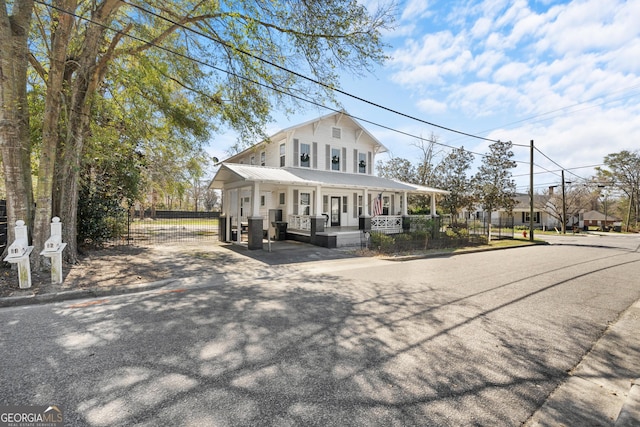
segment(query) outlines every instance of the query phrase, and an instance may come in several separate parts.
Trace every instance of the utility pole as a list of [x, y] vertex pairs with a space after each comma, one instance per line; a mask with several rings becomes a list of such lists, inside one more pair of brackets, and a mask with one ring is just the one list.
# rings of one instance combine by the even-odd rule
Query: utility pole
[[566, 234], [566, 207], [565, 186], [565, 177], [564, 170], [561, 171], [562, 187], [562, 225], [561, 223], [562, 234]]
[[534, 240], [534, 140], [531, 140], [530, 143], [530, 221], [529, 240], [533, 242]]

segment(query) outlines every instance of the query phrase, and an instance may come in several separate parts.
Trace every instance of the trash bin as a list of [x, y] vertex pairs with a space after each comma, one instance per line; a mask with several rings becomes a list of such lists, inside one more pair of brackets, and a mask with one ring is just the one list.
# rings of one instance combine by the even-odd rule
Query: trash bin
[[287, 227], [288, 223], [283, 221], [276, 221], [272, 223], [275, 228], [276, 233], [275, 234], [275, 240], [279, 241], [283, 241], [286, 240], [286, 235]]

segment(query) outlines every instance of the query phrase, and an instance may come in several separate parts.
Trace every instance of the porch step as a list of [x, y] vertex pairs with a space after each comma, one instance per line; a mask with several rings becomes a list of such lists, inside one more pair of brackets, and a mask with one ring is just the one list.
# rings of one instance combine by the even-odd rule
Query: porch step
[[362, 237], [362, 231], [355, 231], [353, 232], [343, 232], [337, 233], [337, 240], [336, 244], [338, 248], [345, 247], [359, 247], [363, 244]]

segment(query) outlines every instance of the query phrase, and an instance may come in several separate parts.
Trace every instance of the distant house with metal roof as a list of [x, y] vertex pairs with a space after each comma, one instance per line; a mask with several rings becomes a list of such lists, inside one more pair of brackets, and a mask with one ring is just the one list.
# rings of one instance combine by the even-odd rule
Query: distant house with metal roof
[[222, 190], [221, 240], [241, 242], [245, 230], [249, 249], [261, 249], [265, 232], [271, 238], [282, 238], [282, 229], [286, 227], [287, 238], [297, 236], [312, 243], [330, 247], [346, 245], [349, 238], [346, 234], [357, 232], [363, 221], [371, 221], [371, 228], [390, 232], [402, 230], [402, 217], [407, 215], [408, 196], [414, 194], [431, 196], [431, 212], [435, 212], [435, 200], [438, 195], [448, 194], [447, 191], [383, 178], [375, 176], [373, 170], [376, 155], [387, 151], [386, 147], [346, 112], [336, 112], [280, 131], [269, 138], [223, 161], [209, 187]]

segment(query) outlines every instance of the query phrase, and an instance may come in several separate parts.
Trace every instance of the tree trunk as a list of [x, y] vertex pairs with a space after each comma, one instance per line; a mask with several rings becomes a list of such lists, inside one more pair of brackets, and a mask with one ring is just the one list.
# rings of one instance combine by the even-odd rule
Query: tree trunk
[[[63, 223], [63, 241], [68, 243], [64, 258], [71, 263], [76, 263], [78, 258], [77, 225], [77, 213], [81, 164], [86, 137], [89, 133], [92, 98], [106, 70], [107, 65], [114, 48], [121, 36], [116, 37], [107, 51], [103, 53], [105, 26], [92, 24], [87, 27], [81, 50], [71, 69], [67, 69], [65, 74], [69, 108], [65, 135], [59, 135], [58, 148], [59, 158], [55, 165], [56, 182], [60, 184], [53, 205], [59, 208], [60, 216]], [[106, 0], [98, 5], [92, 18], [94, 22], [107, 24], [111, 16], [123, 4], [117, 0]]]
[[31, 146], [29, 131], [29, 121], [26, 91], [28, 56], [28, 38], [33, 6], [33, 1], [24, 0], [13, 4], [13, 16], [7, 16], [7, 3], [0, 0], [0, 71], [0, 153], [2, 159], [7, 197], [8, 242], [10, 244], [15, 238], [14, 229], [15, 221], [23, 219], [30, 229], [33, 219], [33, 195], [30, 164]]
[[[42, 146], [39, 164], [34, 226], [33, 231], [34, 253], [39, 254], [50, 235], [50, 223], [53, 212], [53, 194], [54, 174], [59, 138], [58, 128], [61, 109], [65, 103], [61, 102], [62, 96], [67, 53], [71, 32], [74, 23], [73, 16], [61, 12], [57, 17], [58, 24], [52, 37], [49, 72], [46, 77], [47, 87], [43, 124]], [[76, 9], [76, 0], [63, 1], [60, 7], [72, 11]], [[40, 269], [43, 257], [36, 256], [31, 258], [34, 269]], [[68, 227], [63, 221], [63, 228]], [[56, 210], [55, 215], [61, 215]]]

